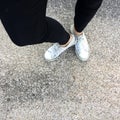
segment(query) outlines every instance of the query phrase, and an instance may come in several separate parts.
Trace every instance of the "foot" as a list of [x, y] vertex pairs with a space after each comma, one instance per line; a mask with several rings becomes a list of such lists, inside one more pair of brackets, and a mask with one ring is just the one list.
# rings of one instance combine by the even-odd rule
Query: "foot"
[[61, 45], [58, 43], [53, 44], [53, 46], [52, 46], [46, 51], [44, 56], [46, 60], [50, 61], [54, 61], [58, 56], [70, 47], [74, 45], [75, 45], [76, 42], [75, 39], [74, 35], [71, 35], [71, 36], [70, 40], [69, 40], [67, 45], [63, 46], [65, 45]]
[[88, 42], [86, 37], [84, 33], [85, 32], [79, 33], [81, 34], [76, 34], [76, 32], [74, 26], [71, 26], [71, 33], [75, 35], [76, 39], [75, 50], [77, 57], [82, 61], [87, 61], [90, 55], [90, 50]]

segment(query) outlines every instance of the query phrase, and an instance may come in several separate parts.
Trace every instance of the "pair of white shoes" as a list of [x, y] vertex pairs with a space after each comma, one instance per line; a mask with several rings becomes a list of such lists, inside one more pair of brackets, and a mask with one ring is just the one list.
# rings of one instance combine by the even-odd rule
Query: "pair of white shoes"
[[72, 32], [71, 37], [71, 39], [69, 43], [66, 47], [64, 47], [58, 43], [55, 43], [46, 51], [44, 56], [47, 61], [53, 61], [62, 53], [69, 48], [75, 45], [75, 52], [78, 58], [82, 61], [87, 61], [89, 57], [90, 53], [90, 50], [88, 42], [84, 33], [84, 31], [81, 35], [77, 36], [76, 37], [74, 30], [74, 26], [71, 26], [71, 34]]

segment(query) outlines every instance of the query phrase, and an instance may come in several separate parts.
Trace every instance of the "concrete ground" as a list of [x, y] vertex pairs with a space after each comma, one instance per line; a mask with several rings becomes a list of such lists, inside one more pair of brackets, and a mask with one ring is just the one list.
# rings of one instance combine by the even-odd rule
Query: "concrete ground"
[[[4, 29], [0, 22], [0, 120], [120, 120], [120, 0], [104, 0], [104, 1], [101, 7], [94, 18], [85, 30], [91, 49], [91, 54], [90, 59], [86, 62], [80, 62], [77, 58], [74, 51], [74, 46], [61, 55], [56, 61], [52, 62], [46, 62], [43, 57], [44, 53], [51, 44], [47, 43], [24, 47], [19, 47], [13, 44]], [[64, 26], [68, 30], [70, 26], [73, 22], [74, 8], [76, 0], [49, 0], [47, 14], [60, 21]]]

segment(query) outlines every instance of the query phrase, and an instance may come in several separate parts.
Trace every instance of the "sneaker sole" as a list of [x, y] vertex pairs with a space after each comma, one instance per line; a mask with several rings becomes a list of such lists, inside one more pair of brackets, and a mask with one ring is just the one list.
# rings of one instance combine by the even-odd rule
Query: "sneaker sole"
[[43, 58], [48, 62], [52, 62], [56, 60], [57, 58], [58, 60], [58, 57], [50, 60], [46, 59], [45, 58], [45, 57]]

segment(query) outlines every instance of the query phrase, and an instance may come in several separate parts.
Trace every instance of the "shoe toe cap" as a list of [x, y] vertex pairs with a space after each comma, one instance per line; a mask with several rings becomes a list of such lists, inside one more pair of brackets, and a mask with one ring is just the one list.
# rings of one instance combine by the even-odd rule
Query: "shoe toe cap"
[[51, 54], [47, 51], [46, 53], [45, 51], [44, 58], [47, 60], [51, 60], [52, 58]]
[[87, 61], [89, 57], [89, 53], [88, 52], [84, 53], [86, 52], [80, 54], [80, 59], [83, 61]]

